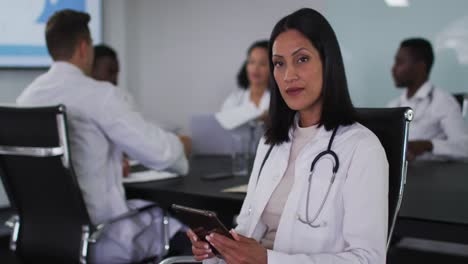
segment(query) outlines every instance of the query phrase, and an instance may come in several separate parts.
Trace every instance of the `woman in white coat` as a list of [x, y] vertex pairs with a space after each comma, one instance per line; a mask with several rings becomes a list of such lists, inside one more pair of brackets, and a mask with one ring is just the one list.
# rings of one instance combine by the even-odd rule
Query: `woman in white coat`
[[229, 130], [233, 133], [233, 138], [237, 144], [241, 145], [244, 151], [253, 156], [255, 152], [255, 148], [265, 131], [264, 126], [264, 122], [267, 118], [267, 114], [270, 101], [270, 93], [268, 87], [270, 76], [268, 53], [268, 40], [261, 40], [253, 43], [249, 48], [247, 52], [247, 57], [237, 75], [238, 88], [229, 95], [224, 102], [219, 112], [215, 114], [216, 119], [224, 129]]
[[239, 88], [232, 92], [222, 104], [221, 111], [229, 110], [240, 106], [244, 106], [250, 104], [262, 112], [268, 110], [270, 95], [268, 89], [268, 84], [270, 73], [269, 69], [268, 48], [268, 40], [262, 40], [253, 43], [248, 49], [246, 61], [243, 64], [237, 76], [237, 81]]
[[224, 128], [230, 130], [246, 124], [250, 121], [257, 120], [262, 120], [266, 118], [270, 100], [270, 93], [268, 87], [270, 75], [268, 53], [268, 41], [262, 40], [254, 43], [249, 47], [246, 60], [239, 71], [237, 78], [238, 88], [229, 95], [223, 103], [220, 110], [215, 116]]
[[[270, 121], [266, 134], [259, 146], [246, 197], [239, 216], [237, 230], [230, 230], [234, 240], [215, 233], [205, 237], [209, 244], [200, 240], [190, 229], [187, 233], [192, 242], [192, 250], [196, 259], [209, 263], [303, 263], [324, 264], [369, 263], [376, 264], [385, 263], [388, 214], [388, 164], [384, 150], [376, 136], [369, 130], [355, 121], [355, 111], [350, 99], [340, 50], [334, 31], [322, 15], [311, 9], [301, 9], [280, 20], [273, 30], [270, 40], [270, 58], [275, 83], [271, 90]], [[220, 251], [220, 256], [214, 256], [208, 244]]]

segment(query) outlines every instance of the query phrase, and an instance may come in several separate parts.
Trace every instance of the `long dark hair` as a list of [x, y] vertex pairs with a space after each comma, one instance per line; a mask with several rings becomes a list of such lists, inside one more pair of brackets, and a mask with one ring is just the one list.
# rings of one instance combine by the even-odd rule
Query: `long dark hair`
[[[303, 8], [281, 19], [275, 26], [271, 34], [269, 50], [270, 66], [271, 76], [273, 76], [274, 67], [272, 61], [272, 46], [278, 36], [282, 33], [293, 29], [298, 31], [306, 37], [319, 52], [323, 67], [323, 82], [322, 93], [323, 101], [321, 118], [318, 126], [324, 126], [328, 131], [340, 125], [349, 125], [355, 122], [355, 111], [349, 95], [343, 62], [338, 42], [334, 32], [327, 20], [319, 12], [307, 8]], [[296, 111], [289, 108], [282, 97], [276, 82], [272, 81], [271, 96], [269, 111], [270, 120], [267, 125], [266, 135], [266, 143], [275, 145], [290, 141], [289, 131], [293, 124]]]
[[[243, 89], [247, 89], [250, 85], [247, 74], [247, 58], [242, 65], [237, 75], [237, 82], [239, 87]], [[268, 51], [268, 40], [261, 40], [254, 42], [249, 48], [247, 53], [247, 57], [249, 57], [251, 52], [255, 48], [263, 48]]]

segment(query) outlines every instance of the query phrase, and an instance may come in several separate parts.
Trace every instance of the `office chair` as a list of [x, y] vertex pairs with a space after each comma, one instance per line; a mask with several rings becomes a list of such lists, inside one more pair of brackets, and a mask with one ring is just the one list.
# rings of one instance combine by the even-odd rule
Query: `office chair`
[[379, 139], [385, 150], [389, 165], [389, 216], [387, 248], [391, 240], [394, 228], [401, 204], [403, 196], [404, 186], [406, 182], [407, 166], [406, 154], [409, 124], [413, 118], [413, 109], [406, 107], [400, 107], [398, 108], [357, 108], [358, 121], [372, 131]]
[[453, 95], [457, 101], [460, 105], [462, 111], [462, 115], [463, 117], [467, 116], [468, 112], [468, 94], [466, 93], [455, 93], [457, 94], [453, 94]]
[[[16, 210], [18, 214], [11, 217], [6, 224], [13, 229], [9, 246], [21, 262], [28, 263], [88, 263], [88, 253], [93, 243], [98, 241], [102, 233], [110, 224], [134, 216], [155, 206], [151, 205], [137, 210], [133, 210], [98, 225], [93, 225], [90, 220], [73, 168], [70, 157], [65, 108], [62, 104], [57, 106], [24, 108], [0, 106], [0, 121], [2, 125], [0, 132], [0, 174], [8, 196], [12, 205]], [[164, 237], [164, 244], [168, 250], [168, 237]], [[168, 221], [163, 221], [166, 227]]]
[[[372, 131], [379, 139], [385, 150], [389, 165], [389, 210], [388, 229], [387, 248], [391, 240], [395, 224], [400, 208], [403, 196], [404, 186], [406, 182], [407, 167], [406, 154], [407, 141], [408, 137], [409, 124], [413, 117], [413, 113], [412, 108], [404, 107], [398, 108], [357, 108], [358, 121]], [[188, 263], [199, 263], [190, 256], [168, 258], [159, 264]]]

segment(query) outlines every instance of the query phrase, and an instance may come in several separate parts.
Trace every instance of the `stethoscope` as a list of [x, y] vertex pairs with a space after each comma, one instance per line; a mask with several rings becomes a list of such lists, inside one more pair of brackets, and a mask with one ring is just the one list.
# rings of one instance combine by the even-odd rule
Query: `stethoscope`
[[[306, 212], [305, 219], [299, 216], [296, 218], [302, 223], [308, 225], [313, 228], [317, 228], [327, 224], [325, 223], [314, 224], [318, 218], [328, 198], [331, 189], [335, 180], [337, 172], [339, 168], [339, 159], [336, 153], [331, 149], [338, 127], [336, 127], [333, 131], [326, 150], [319, 153], [314, 159], [311, 165], [310, 171], [308, 179], [308, 184], [306, 206]], [[315, 168], [318, 162], [323, 159], [330, 159], [333, 163], [333, 168], [332, 170], [333, 174], [331, 178], [324, 198], [316, 214], [311, 218], [309, 214], [309, 206], [312, 176]], [[268, 150], [262, 163], [259, 171], [257, 179], [257, 183], [264, 165], [270, 154], [273, 148], [273, 144]]]

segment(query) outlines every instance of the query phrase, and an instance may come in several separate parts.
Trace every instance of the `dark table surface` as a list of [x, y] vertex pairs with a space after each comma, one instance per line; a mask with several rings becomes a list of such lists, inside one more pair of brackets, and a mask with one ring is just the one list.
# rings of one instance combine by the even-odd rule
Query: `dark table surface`
[[419, 161], [411, 163], [408, 167], [407, 182], [404, 193], [403, 201], [400, 213], [400, 217], [437, 221], [451, 223], [468, 224], [468, 163], [454, 162], [425, 162]]
[[231, 162], [230, 157], [224, 156], [200, 156], [198, 157], [193, 157], [190, 162], [190, 173], [183, 177], [160, 181], [126, 184], [125, 187], [128, 198], [141, 198], [159, 203], [161, 207], [168, 209], [174, 203], [201, 209], [212, 210], [216, 212], [223, 223], [229, 227], [233, 226], [232, 222], [233, 218], [240, 210], [245, 194], [241, 193], [227, 193], [221, 192], [223, 189], [248, 183], [248, 177], [244, 176], [231, 177], [218, 180], [203, 180], [202, 177], [214, 173], [225, 172], [229, 172], [231, 167]]
[[[463, 242], [468, 242], [468, 233], [466, 239], [458, 240], [452, 237], [462, 232], [468, 232], [468, 164], [456, 162], [412, 162], [408, 168], [408, 175], [399, 219], [397, 225], [403, 227], [396, 233], [412, 233], [417, 237]], [[222, 189], [248, 183], [248, 177], [235, 177], [214, 181], [201, 180], [203, 176], [215, 172], [230, 171], [230, 157], [210, 156], [192, 157], [190, 174], [182, 178], [160, 181], [130, 184], [126, 185], [127, 194], [131, 198], [141, 198], [157, 202], [163, 207], [168, 208], [173, 203], [216, 211], [225, 225], [232, 226], [232, 217], [239, 212], [245, 195], [238, 193], [222, 193]], [[449, 236], [445, 235], [447, 228], [455, 227]], [[427, 236], [428, 228], [439, 235]]]

